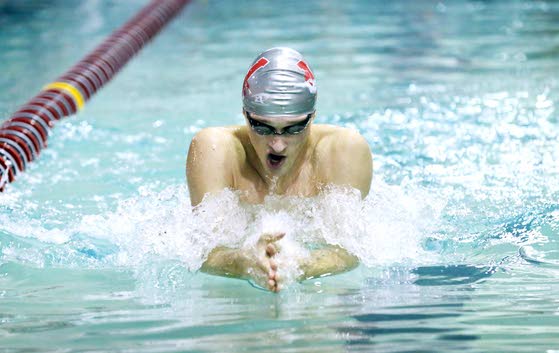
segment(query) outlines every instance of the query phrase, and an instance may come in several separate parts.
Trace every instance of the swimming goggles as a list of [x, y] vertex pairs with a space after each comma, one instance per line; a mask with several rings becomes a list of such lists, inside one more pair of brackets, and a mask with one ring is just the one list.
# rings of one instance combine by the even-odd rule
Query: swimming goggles
[[305, 130], [309, 123], [312, 117], [313, 113], [309, 113], [305, 119], [295, 124], [288, 126], [284, 128], [279, 132], [273, 127], [257, 120], [253, 119], [248, 111], [245, 111], [246, 116], [253, 131], [260, 135], [285, 135], [283, 134], [292, 135], [296, 135], [301, 133]]

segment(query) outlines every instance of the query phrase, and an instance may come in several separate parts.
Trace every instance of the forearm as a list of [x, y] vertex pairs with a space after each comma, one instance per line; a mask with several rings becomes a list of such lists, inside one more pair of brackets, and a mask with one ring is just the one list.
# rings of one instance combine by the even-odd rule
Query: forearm
[[247, 278], [248, 260], [246, 254], [239, 249], [235, 249], [223, 247], [217, 247], [211, 251], [207, 259], [203, 264], [200, 271], [215, 275], [240, 278]]
[[275, 261], [270, 258], [275, 254], [276, 248], [271, 244], [283, 238], [284, 233], [275, 233], [269, 234], [267, 233], [262, 235], [255, 245], [247, 248], [235, 249], [224, 247], [217, 247], [212, 250], [201, 267], [201, 271], [215, 275], [245, 279], [249, 279], [259, 286], [272, 291], [277, 292], [280, 288], [276, 277], [277, 265]]
[[299, 279], [302, 280], [320, 277], [326, 275], [332, 275], [337, 274], [351, 270], [358, 266], [359, 262], [357, 257], [351, 254], [341, 247], [335, 246], [328, 246], [328, 247], [312, 251], [309, 257], [300, 263], [300, 268], [303, 272]]

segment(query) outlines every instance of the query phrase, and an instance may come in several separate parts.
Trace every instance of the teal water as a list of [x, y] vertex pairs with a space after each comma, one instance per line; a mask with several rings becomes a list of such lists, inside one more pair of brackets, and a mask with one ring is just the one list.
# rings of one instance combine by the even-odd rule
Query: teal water
[[[195, 1], [77, 115], [57, 125], [39, 159], [0, 196], [0, 352], [436, 352], [559, 352], [559, 152], [558, 143], [559, 3], [552, 1], [384, 1], [232, 2]], [[192, 135], [202, 127], [242, 123], [239, 89], [246, 69], [258, 52], [276, 45], [289, 45], [303, 52], [315, 72], [319, 89], [318, 121], [357, 128], [367, 139], [373, 152], [375, 168], [371, 194], [363, 203], [334, 189], [313, 200], [270, 199], [261, 207], [243, 207], [232, 192], [206, 204], [201, 219], [190, 212], [185, 184], [185, 155]], [[144, 1], [5, 1], [0, 1], [0, 114], [5, 117], [73, 64], [143, 6]], [[196, 273], [205, 252], [217, 243], [240, 245], [268, 224], [284, 226], [294, 245], [320, 235], [325, 241], [342, 244], [360, 257], [362, 265], [348, 274], [291, 284], [278, 296], [257, 289], [246, 282]]]

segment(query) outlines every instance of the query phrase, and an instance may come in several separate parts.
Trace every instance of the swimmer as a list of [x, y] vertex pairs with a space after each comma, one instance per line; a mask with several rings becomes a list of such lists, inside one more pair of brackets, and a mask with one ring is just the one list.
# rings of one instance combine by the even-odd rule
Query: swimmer
[[[291, 48], [279, 47], [265, 51], [254, 60], [245, 77], [242, 88], [243, 112], [246, 125], [206, 128], [197, 133], [192, 140], [187, 157], [187, 179], [192, 207], [198, 205], [206, 195], [229, 189], [241, 191], [243, 201], [255, 204], [263, 203], [265, 196], [272, 194], [290, 196], [310, 197], [318, 195], [325, 186], [333, 184], [360, 190], [362, 199], [368, 195], [372, 177], [372, 158], [370, 149], [366, 141], [357, 131], [336, 126], [315, 124], [317, 89], [313, 73], [301, 54]], [[211, 274], [250, 279], [268, 290], [276, 292], [282, 288], [282, 279], [278, 275], [278, 265], [274, 258], [281, 250], [278, 244], [284, 233], [263, 234], [253, 250], [218, 247], [211, 251], [201, 270]], [[358, 259], [342, 248], [333, 246], [313, 251], [310, 257], [299, 264], [303, 279], [344, 272], [357, 267]]]

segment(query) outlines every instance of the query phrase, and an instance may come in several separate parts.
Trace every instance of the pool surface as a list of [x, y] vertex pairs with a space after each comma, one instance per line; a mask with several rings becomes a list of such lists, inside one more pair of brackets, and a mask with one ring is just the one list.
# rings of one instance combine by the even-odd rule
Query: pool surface
[[[559, 2], [515, 0], [475, 1], [287, 1], [283, 2], [198, 0], [193, 2], [85, 106], [84, 111], [57, 124], [38, 160], [0, 195], [0, 352], [559, 352], [559, 81]], [[315, 198], [305, 200], [270, 197], [263, 206], [241, 205], [236, 194], [228, 191], [204, 205], [202, 216], [191, 213], [185, 179], [185, 157], [191, 137], [203, 127], [241, 124], [241, 83], [250, 63], [259, 52], [279, 44], [301, 50], [315, 73], [319, 93], [317, 122], [356, 128], [367, 138], [374, 156], [374, 178], [370, 195], [362, 203], [357, 196], [334, 188]], [[144, 5], [145, 1], [0, 1], [0, 113], [4, 119], [93, 48]], [[197, 273], [205, 253], [216, 244], [240, 245], [271, 224], [281, 225], [294, 245], [317, 239], [343, 245], [361, 258], [361, 267], [346, 274], [291, 284], [275, 295], [242, 281]]]

